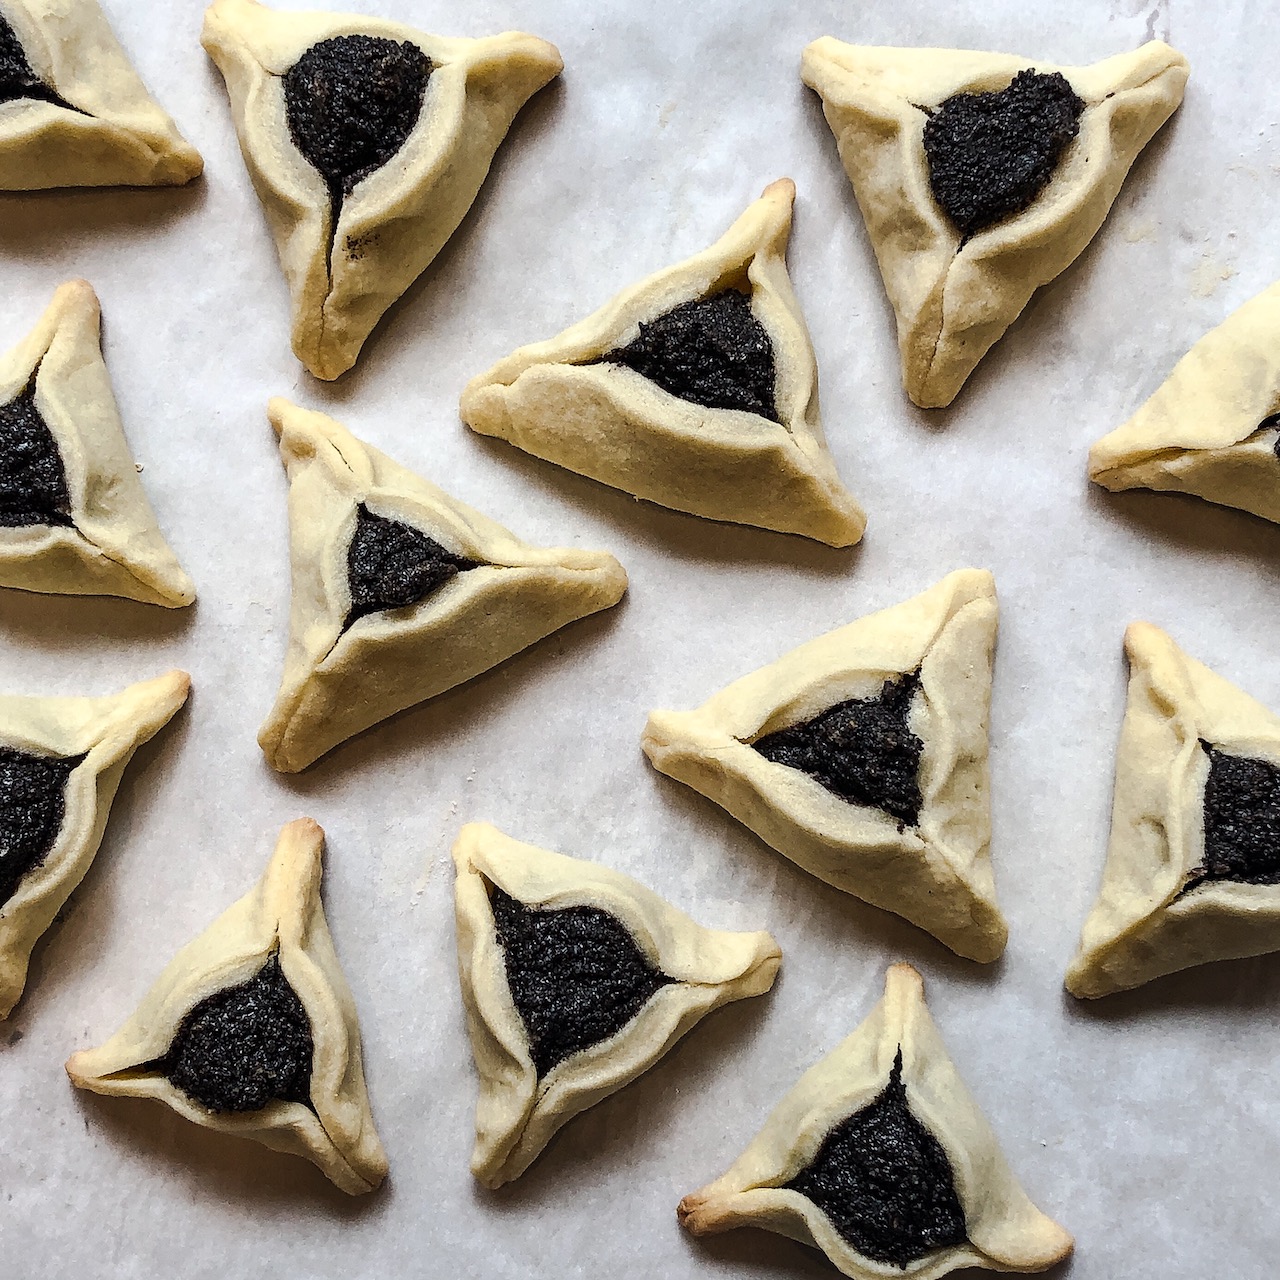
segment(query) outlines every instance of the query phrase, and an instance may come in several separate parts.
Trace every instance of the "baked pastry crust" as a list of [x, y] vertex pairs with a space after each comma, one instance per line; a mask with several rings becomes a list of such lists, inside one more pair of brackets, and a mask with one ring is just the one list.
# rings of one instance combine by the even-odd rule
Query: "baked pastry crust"
[[[350, 369], [378, 320], [438, 254], [468, 211], [485, 179], [496, 150], [525, 101], [557, 76], [564, 66], [556, 47], [531, 35], [510, 32], [481, 39], [450, 39], [367, 15], [273, 11], [251, 0], [216, 0], [206, 12], [202, 43], [224, 76], [244, 160], [271, 227], [293, 304], [292, 343], [295, 355], [316, 377], [332, 380]], [[417, 125], [392, 160], [365, 177], [343, 201], [337, 226], [331, 229], [330, 197], [322, 177], [295, 146], [287, 121], [282, 77], [313, 44], [352, 33], [420, 46], [434, 65]]]
[[[830, 1054], [805, 1073], [775, 1109], [756, 1138], [723, 1176], [679, 1202], [680, 1223], [698, 1236], [745, 1226], [765, 1228], [819, 1248], [844, 1275], [860, 1280], [881, 1280], [889, 1274], [931, 1280], [964, 1266], [1000, 1271], [1041, 1271], [1064, 1259], [1072, 1250], [1072, 1236], [1033, 1205], [1010, 1170], [993, 1131], [961, 1080], [924, 1002], [921, 976], [909, 965], [895, 964], [887, 970], [884, 997], [864, 1022]], [[812, 1162], [830, 1129], [871, 1102], [884, 1090], [898, 1052], [910, 1111], [938, 1140], [949, 1159], [970, 1243], [936, 1250], [906, 1267], [891, 1266], [860, 1255], [837, 1231], [824, 1213], [801, 1192], [782, 1186]]]
[[1230, 753], [1268, 761], [1280, 768], [1280, 717], [1181, 651], [1167, 634], [1147, 623], [1134, 623], [1126, 630], [1125, 649], [1131, 667], [1126, 708], [1118, 752], [1110, 841], [1100, 891], [1083, 927], [1079, 949], [1068, 970], [1065, 987], [1076, 997], [1094, 998], [1133, 988], [1161, 975], [1215, 960], [1248, 957], [1280, 949], [1280, 886], [1211, 879], [1187, 888], [1192, 871], [1202, 864], [1205, 842], [1204, 801], [1209, 765], [1201, 740]]
[[[259, 885], [224, 912], [204, 933], [178, 952], [128, 1021], [101, 1047], [72, 1054], [65, 1067], [74, 1085], [100, 1094], [157, 1099], [202, 1127], [257, 1140], [272, 1149], [307, 1157], [342, 1190], [353, 1195], [375, 1190], [387, 1173], [387, 1160], [374, 1126], [365, 1085], [356, 1008], [335, 953], [320, 898], [324, 833], [312, 819], [302, 818], [286, 825]], [[195, 1102], [164, 1075], [145, 1066], [163, 1059], [188, 1012], [203, 999], [253, 978], [274, 954], [310, 1021], [314, 1049], [309, 1104], [275, 1099], [256, 1112], [216, 1113]]]
[[1194, 345], [1177, 364], [1167, 380], [1127, 422], [1094, 444], [1089, 455], [1089, 476], [1096, 483], [1111, 491], [1141, 488], [1188, 493], [1280, 523], [1280, 461], [1275, 453], [1280, 431], [1268, 420], [1280, 410], [1280, 283], [1252, 298]]
[[[729, 685], [694, 712], [653, 711], [641, 745], [655, 767], [720, 804], [777, 851], [829, 884], [914, 922], [966, 958], [991, 962], [1003, 952], [1008, 930], [996, 901], [989, 851], [991, 835], [987, 736], [992, 658], [997, 624], [996, 588], [989, 572], [971, 569], [954, 572], [923, 594], [810, 641], [775, 662]], [[767, 734], [807, 720], [841, 701], [875, 696], [890, 677], [919, 670], [921, 693], [911, 707], [909, 725], [924, 743], [918, 774], [923, 803], [913, 828], [880, 809], [846, 801], [800, 770], [772, 762], [750, 745]]]
[[192, 603], [195, 588], [161, 534], [127, 443], [100, 346], [100, 307], [89, 283], [75, 279], [60, 286], [33, 332], [0, 359], [0, 406], [14, 402], [34, 380], [35, 405], [53, 437], [65, 468], [73, 526], [47, 525], [0, 526], [0, 585], [45, 593], [111, 595], [174, 608]]
[[[334, 420], [275, 398], [267, 408], [288, 474], [293, 585], [289, 643], [280, 690], [258, 738], [271, 765], [282, 772], [299, 772], [342, 741], [388, 717], [474, 677], [571, 622], [618, 603], [628, 585], [624, 568], [607, 552], [535, 547], [354, 437]], [[346, 558], [361, 503], [377, 514], [420, 528], [453, 553], [481, 563], [410, 606], [373, 613], [345, 625], [352, 605]]]
[[[471, 1171], [484, 1185], [495, 1188], [523, 1174], [561, 1125], [640, 1076], [705, 1015], [725, 1004], [770, 990], [782, 955], [769, 933], [734, 933], [703, 928], [652, 891], [615, 870], [517, 842], [485, 822], [464, 825], [454, 846], [456, 915], [461, 989], [480, 1085]], [[489, 898], [491, 883], [524, 904], [553, 907], [590, 906], [603, 909], [622, 922], [651, 965], [675, 981], [660, 988], [620, 1032], [563, 1060], [539, 1080], [530, 1052], [526, 1030], [511, 995]]]
[[[818, 92], [865, 222], [897, 322], [904, 388], [921, 408], [949, 405], [977, 364], [1019, 315], [1036, 289], [1054, 278], [1076, 258], [1100, 228], [1136, 156], [1180, 103], [1189, 68], [1184, 56], [1159, 41], [1085, 67], [1061, 67], [1005, 54], [935, 49], [902, 49], [850, 45], [826, 36], [806, 47], [801, 65], [803, 82]], [[955, 94], [1001, 90], [1022, 70], [1062, 74], [1085, 105], [1078, 136], [1063, 155], [1048, 184], [1028, 208], [964, 239], [933, 198], [923, 140], [927, 114]]]
[[[772, 183], [718, 242], [700, 254], [645, 278], [589, 317], [549, 340], [519, 349], [468, 384], [459, 406], [464, 423], [480, 433], [503, 438], [529, 453], [661, 505], [710, 518], [800, 534], [839, 547], [859, 541], [866, 523], [863, 512], [841, 483], [826, 447], [820, 416], [814, 351], [784, 263], [796, 187], [788, 178]], [[641, 327], [682, 304], [736, 286], [749, 291], [752, 313], [768, 334], [775, 356], [778, 423], [740, 409], [706, 408], [673, 395], [637, 371], [618, 364], [592, 362], [637, 338]]]
[[99, 849], [119, 782], [135, 750], [161, 729], [185, 703], [191, 685], [188, 673], [176, 670], [108, 697], [38, 697], [0, 696], [0, 747], [66, 759], [85, 756], [67, 777], [63, 819], [51, 850], [42, 862], [25, 874], [7, 901], [0, 901], [0, 1018], [7, 1017], [24, 990], [31, 951], [82, 880]]
[[9, 22], [33, 71], [70, 107], [24, 97], [0, 103], [0, 190], [19, 191], [67, 187], [183, 185], [201, 174], [204, 162], [145, 87], [116, 38], [96, 0], [5, 0], [0, 18]]

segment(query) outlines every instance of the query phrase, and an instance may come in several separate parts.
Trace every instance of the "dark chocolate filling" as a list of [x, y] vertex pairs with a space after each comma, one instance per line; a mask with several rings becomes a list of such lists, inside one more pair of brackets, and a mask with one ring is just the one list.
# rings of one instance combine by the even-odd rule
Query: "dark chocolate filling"
[[527, 906], [492, 885], [490, 899], [498, 941], [503, 949], [508, 986], [528, 1036], [531, 1056], [540, 1078], [573, 1054], [609, 1038], [624, 1028], [659, 989], [675, 981], [652, 967], [624, 925], [614, 915], [595, 907], [542, 908]]
[[920, 685], [919, 673], [910, 673], [887, 680], [877, 696], [840, 702], [810, 720], [764, 735], [750, 745], [768, 760], [805, 772], [838, 797], [850, 803], [879, 808], [907, 825], [916, 825], [923, 802], [918, 779], [923, 742], [907, 725], [912, 701]]
[[311, 46], [283, 76], [286, 115], [291, 137], [304, 158], [320, 173], [328, 188], [331, 204], [330, 246], [333, 240], [343, 201], [360, 181], [385, 165], [400, 151], [419, 120], [433, 63], [417, 44], [355, 33], [334, 37]]
[[15, 32], [2, 13], [0, 13], [0, 104], [17, 100], [32, 100], [45, 102], [83, 114], [88, 114], [65, 100], [35, 73]]
[[902, 1077], [902, 1053], [899, 1047], [886, 1088], [871, 1103], [835, 1126], [827, 1135], [812, 1163], [784, 1186], [810, 1199], [825, 1215], [842, 1238], [855, 1250], [871, 1260], [903, 1268], [937, 1250], [967, 1243], [964, 1211], [955, 1189], [953, 1172], [944, 1148], [909, 1109]]
[[459, 573], [479, 567], [479, 563], [451, 553], [425, 533], [405, 523], [376, 515], [361, 504], [358, 508], [356, 529], [348, 549], [348, 581], [351, 597], [351, 607], [344, 626], [349, 627], [358, 619], [374, 612], [411, 605], [431, 594]]
[[1086, 106], [1060, 72], [1043, 74], [1023, 69], [1004, 90], [981, 93], [959, 93], [947, 99], [926, 121], [923, 141], [934, 197], [965, 239], [1015, 213], [1025, 211], [1047, 186], [1066, 148], [1078, 135], [1080, 119]]
[[1210, 765], [1204, 798], [1204, 862], [1191, 872], [1181, 892], [1187, 893], [1205, 882], [1222, 880], [1265, 885], [1280, 884], [1280, 768], [1264, 760], [1228, 754], [1202, 740], [1201, 746], [1208, 756]]
[[85, 759], [84, 755], [64, 758], [42, 756], [12, 748], [0, 747], [0, 908], [12, 897], [24, 876], [43, 863], [54, 846], [65, 816], [65, 790], [70, 773]]
[[0, 527], [43, 525], [73, 526], [70, 511], [71, 501], [63, 462], [52, 434], [35, 404], [35, 372], [25, 388], [13, 401], [0, 406]]
[[273, 954], [260, 971], [245, 983], [219, 991], [196, 1004], [184, 1018], [165, 1057], [142, 1068], [161, 1072], [194, 1101], [216, 1113], [257, 1111], [276, 1099], [310, 1104], [310, 1086], [314, 1046], [310, 1023], [301, 1001], [281, 971], [278, 956]]
[[776, 372], [772, 340], [751, 310], [749, 296], [733, 288], [682, 304], [654, 320], [640, 325], [640, 335], [626, 346], [609, 351], [601, 361], [628, 366], [678, 398], [706, 407], [745, 410], [775, 422], [779, 421], [775, 399]]

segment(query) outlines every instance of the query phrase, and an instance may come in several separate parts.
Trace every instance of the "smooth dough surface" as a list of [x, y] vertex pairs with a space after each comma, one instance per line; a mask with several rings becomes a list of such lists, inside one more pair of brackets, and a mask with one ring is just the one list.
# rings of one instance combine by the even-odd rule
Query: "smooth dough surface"
[[[564, 1123], [641, 1075], [705, 1015], [727, 1003], [766, 992], [772, 985], [782, 954], [769, 933], [734, 933], [703, 928], [656, 894], [618, 871], [512, 840], [487, 823], [464, 825], [454, 846], [456, 919], [461, 989], [480, 1086], [471, 1172], [486, 1186], [497, 1187], [521, 1175]], [[556, 908], [587, 906], [601, 908], [620, 920], [651, 965], [674, 981], [658, 989], [619, 1032], [566, 1058], [539, 1079], [530, 1051], [524, 1024], [511, 995], [490, 901], [491, 884], [526, 905]]]
[[[437, 255], [470, 208], [489, 171], [494, 154], [524, 103], [560, 73], [563, 64], [556, 47], [534, 36], [511, 32], [480, 39], [455, 39], [430, 35], [403, 24], [365, 15], [316, 12], [276, 12], [251, 0], [216, 0], [206, 12], [202, 43], [224, 77], [244, 161], [270, 224], [293, 304], [292, 343], [295, 355], [316, 377], [333, 380], [352, 367], [377, 321]], [[322, 177], [295, 146], [286, 115], [283, 77], [313, 45], [330, 38], [354, 34], [416, 44], [433, 64], [418, 122], [395, 156], [360, 181], [343, 201], [336, 227], [331, 225], [330, 197]]]
[[1203, 861], [1205, 842], [1204, 801], [1210, 762], [1200, 743], [1205, 740], [1226, 753], [1264, 760], [1280, 769], [1280, 717], [1181, 651], [1166, 633], [1147, 623], [1134, 623], [1125, 632], [1125, 649], [1130, 665], [1128, 696], [1117, 757], [1110, 841], [1099, 894], [1085, 922], [1078, 951], [1067, 972], [1066, 988], [1077, 997], [1094, 998], [1133, 988], [1159, 976], [1215, 960], [1252, 956], [1280, 949], [1280, 886], [1225, 880], [1207, 880], [1187, 892], [1188, 877]]
[[[292, 578], [290, 637], [279, 694], [258, 736], [271, 766], [286, 773], [301, 770], [344, 740], [398, 712], [479, 675], [568, 623], [618, 603], [628, 585], [624, 568], [608, 552], [534, 547], [356, 438], [334, 420], [277, 398], [268, 407], [288, 474]], [[410, 606], [374, 612], [346, 626], [351, 604], [347, 555], [361, 504], [377, 515], [420, 529], [452, 553], [481, 563]]]
[[68, 759], [83, 755], [85, 759], [70, 772], [65, 788], [63, 817], [55, 841], [44, 860], [22, 877], [13, 895], [0, 904], [0, 1018], [6, 1017], [23, 993], [32, 949], [83, 879], [99, 848], [119, 782], [136, 749], [166, 725], [186, 701], [190, 686], [188, 673], [176, 670], [155, 679], [136, 684], [115, 695], [103, 697], [38, 697], [0, 696], [0, 746], [38, 755]]
[[202, 173], [203, 160], [145, 88], [95, 0], [0, 0], [0, 16], [12, 29], [33, 72], [71, 107], [25, 97], [0, 103], [0, 190], [20, 191], [67, 187], [183, 185]]
[[51, 433], [65, 469], [73, 526], [47, 525], [0, 526], [0, 585], [44, 593], [112, 595], [173, 608], [189, 605], [195, 598], [194, 585], [163, 538], [128, 445], [100, 347], [100, 306], [92, 287], [83, 280], [63, 283], [28, 338], [0, 358], [0, 406], [13, 402], [34, 380], [35, 406]]
[[[303, 1156], [315, 1163], [341, 1190], [354, 1195], [374, 1190], [387, 1174], [387, 1161], [373, 1123], [364, 1078], [356, 1008], [332, 944], [320, 897], [324, 836], [316, 822], [304, 817], [285, 826], [266, 871], [255, 889], [224, 912], [204, 933], [177, 953], [135, 1012], [114, 1036], [98, 1048], [74, 1053], [65, 1066], [74, 1085], [99, 1094], [157, 1099], [193, 1123], [222, 1132], [254, 1139], [275, 1150]], [[276, 1099], [254, 1112], [215, 1113], [192, 1099], [164, 1075], [144, 1067], [165, 1057], [187, 1013], [202, 1000], [254, 977], [273, 955], [304, 1009], [310, 1025], [314, 1049], [310, 1082], [310, 1104]]]
[[[646, 278], [576, 325], [549, 340], [521, 348], [469, 383], [459, 406], [463, 421], [479, 433], [499, 437], [534, 455], [655, 503], [706, 517], [804, 535], [835, 546], [849, 546], [862, 538], [866, 517], [840, 481], [826, 446], [819, 410], [815, 355], [785, 264], [796, 187], [788, 178], [772, 183], [718, 242], [698, 255]], [[752, 314], [768, 335], [775, 355], [777, 423], [741, 409], [708, 408], [674, 396], [634, 369], [598, 359], [636, 339], [643, 325], [690, 301], [706, 298], [728, 287], [748, 291]]]
[[[994, 582], [988, 571], [959, 570], [917, 597], [823, 635], [727, 687], [694, 712], [653, 711], [641, 744], [654, 766], [720, 804], [769, 845], [827, 883], [914, 922], [966, 958], [994, 961], [1004, 949], [1008, 929], [997, 904], [989, 850], [991, 833], [987, 734], [997, 610]], [[750, 745], [766, 734], [806, 721], [839, 702], [876, 696], [890, 677], [919, 670], [920, 686], [907, 723], [924, 744], [918, 775], [923, 800], [917, 825], [909, 827], [882, 810], [844, 800], [801, 771], [769, 760]]]
[[[825, 36], [806, 47], [801, 78], [818, 93], [860, 208], [897, 322], [904, 388], [921, 408], [949, 405], [977, 364], [1019, 315], [1037, 288], [1056, 277], [1078, 256], [1100, 228], [1136, 156], [1181, 102], [1188, 71], [1186, 58], [1159, 40], [1086, 67], [1065, 67], [1004, 54], [939, 49], [856, 46]], [[1085, 105], [1078, 134], [1062, 156], [1046, 186], [1028, 208], [964, 239], [933, 197], [923, 142], [927, 114], [956, 94], [1001, 91], [1020, 70], [1062, 74]]]
[[[805, 1073], [770, 1115], [761, 1131], [723, 1176], [679, 1202], [680, 1223], [698, 1236], [748, 1226], [771, 1230], [819, 1248], [844, 1275], [860, 1280], [882, 1280], [889, 1275], [931, 1280], [963, 1267], [982, 1267], [998, 1271], [1041, 1271], [1060, 1261], [1072, 1251], [1072, 1236], [1036, 1208], [1012, 1174], [995, 1135], [958, 1074], [924, 1002], [921, 976], [909, 965], [895, 964], [887, 970], [884, 997], [862, 1024], [830, 1054]], [[809, 1166], [832, 1128], [876, 1099], [884, 1090], [899, 1051], [909, 1110], [942, 1145], [950, 1163], [969, 1243], [937, 1249], [902, 1268], [875, 1261], [856, 1251], [810, 1198], [783, 1185]]]
[[1179, 361], [1169, 377], [1127, 422], [1094, 444], [1089, 455], [1089, 478], [1110, 491], [1141, 488], [1188, 493], [1280, 523], [1280, 460], [1276, 453], [1280, 432], [1270, 420], [1280, 409], [1280, 284], [1275, 284], [1244, 304], [1198, 342]]

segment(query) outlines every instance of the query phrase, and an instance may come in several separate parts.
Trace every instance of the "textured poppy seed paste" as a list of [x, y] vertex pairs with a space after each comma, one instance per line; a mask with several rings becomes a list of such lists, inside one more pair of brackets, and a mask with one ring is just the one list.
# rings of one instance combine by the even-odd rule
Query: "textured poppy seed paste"
[[1204, 862], [1192, 871], [1182, 893], [1208, 881], [1233, 881], [1252, 884], [1280, 884], [1280, 768], [1267, 761], [1225, 753], [1207, 742], [1201, 743], [1211, 762], [1204, 797]]
[[283, 77], [286, 115], [291, 137], [304, 158], [321, 174], [329, 190], [335, 226], [343, 199], [363, 179], [381, 168], [401, 150], [419, 120], [433, 63], [416, 44], [357, 34], [333, 37], [311, 46]]
[[601, 362], [626, 365], [673, 395], [702, 407], [743, 410], [778, 422], [775, 395], [776, 372], [773, 345], [763, 326], [752, 312], [748, 295], [732, 288], [709, 297], [685, 302], [651, 322], [641, 323], [639, 336], [630, 343], [605, 354]]
[[260, 971], [246, 982], [201, 999], [184, 1018], [165, 1057], [145, 1067], [162, 1072], [188, 1096], [214, 1113], [255, 1112], [275, 1100], [309, 1103], [314, 1046], [310, 1023], [300, 1000], [280, 969], [278, 956], [273, 954]]
[[0, 527], [43, 525], [73, 526], [69, 513], [71, 503], [63, 461], [52, 434], [35, 404], [35, 378], [34, 374], [27, 388], [11, 402], [0, 406]]
[[43, 863], [55, 844], [65, 816], [65, 792], [69, 775], [84, 759], [83, 755], [68, 758], [48, 757], [0, 746], [0, 908], [12, 897], [24, 876]]
[[626, 1026], [658, 990], [674, 980], [652, 967], [623, 923], [604, 909], [581, 906], [562, 908], [531, 907], [512, 898], [494, 885], [489, 896], [498, 940], [503, 950], [508, 987], [528, 1034], [531, 1056], [540, 1078], [573, 1054], [609, 1038]]
[[1068, 145], [1076, 138], [1085, 105], [1062, 74], [1021, 70], [1005, 89], [993, 92], [955, 94], [929, 115], [922, 139], [934, 197], [965, 239], [1009, 216], [1026, 210], [1045, 188]]
[[917, 672], [886, 680], [879, 694], [871, 698], [847, 700], [837, 704], [809, 720], [763, 736], [750, 745], [769, 761], [801, 770], [846, 802], [879, 808], [905, 824], [916, 825], [923, 801], [918, 779], [923, 742], [909, 727], [908, 720], [913, 698], [921, 683]]
[[902, 1078], [902, 1053], [899, 1047], [886, 1088], [864, 1108], [837, 1124], [827, 1135], [812, 1163], [784, 1186], [808, 1198], [825, 1214], [841, 1237], [864, 1257], [903, 1269], [936, 1250], [967, 1243], [964, 1211], [955, 1189], [953, 1171], [946, 1153], [937, 1139], [910, 1111]]
[[376, 515], [362, 504], [358, 507], [356, 529], [348, 550], [348, 581], [352, 604], [344, 626], [370, 613], [411, 605], [431, 594], [459, 573], [479, 567], [479, 563], [450, 552], [429, 536], [407, 524]]
[[45, 102], [85, 114], [64, 99], [35, 73], [16, 34], [4, 15], [0, 12], [0, 104], [17, 100], [32, 100]]

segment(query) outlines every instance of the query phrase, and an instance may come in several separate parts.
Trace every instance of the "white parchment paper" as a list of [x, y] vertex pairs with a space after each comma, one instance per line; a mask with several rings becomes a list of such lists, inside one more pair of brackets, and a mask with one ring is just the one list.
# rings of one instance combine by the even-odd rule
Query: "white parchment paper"
[[[1277, 25], [1264, 0], [1042, 3], [1019, 0], [763, 0], [675, 5], [612, 0], [365, 0], [361, 8], [451, 35], [524, 28], [557, 43], [568, 68], [519, 118], [473, 211], [437, 261], [372, 337], [355, 372], [331, 387], [305, 375], [288, 352], [286, 291], [236, 147], [220, 79], [199, 48], [200, 0], [106, 0], [111, 19], [147, 82], [207, 158], [207, 177], [184, 190], [0, 196], [0, 346], [19, 341], [63, 279], [84, 275], [102, 296], [106, 353], [128, 432], [164, 530], [200, 589], [195, 609], [172, 613], [126, 602], [0, 593], [0, 685], [14, 693], [105, 693], [178, 664], [195, 677], [190, 708], [134, 760], [94, 868], [37, 951], [25, 999], [0, 1030], [0, 1273], [7, 1279], [90, 1277], [805, 1277], [833, 1274], [818, 1254], [761, 1232], [693, 1242], [676, 1227], [675, 1202], [725, 1169], [792, 1081], [868, 1013], [892, 959], [917, 964], [948, 1046], [1034, 1199], [1078, 1236], [1072, 1280], [1251, 1280], [1275, 1274], [1272, 1190], [1280, 1155], [1276, 957], [1207, 967], [1085, 1009], [1059, 985], [1102, 868], [1124, 682], [1122, 627], [1144, 617], [1265, 703], [1280, 707], [1275, 646], [1280, 529], [1177, 496], [1103, 494], [1084, 480], [1087, 444], [1128, 416], [1202, 333], [1280, 274]], [[957, 959], [925, 934], [810, 879], [701, 798], [651, 771], [637, 745], [651, 706], [685, 707], [809, 637], [918, 592], [955, 566], [993, 568], [1003, 607], [993, 706], [994, 866], [1013, 935], [1004, 961], [987, 970]], [[1189, 54], [1193, 70], [1184, 107], [1139, 160], [1106, 225], [1078, 262], [1038, 296], [948, 411], [916, 412], [901, 393], [891, 312], [818, 100], [798, 80], [801, 47], [823, 33], [867, 43], [994, 48], [1076, 64], [1162, 36]], [[455, 411], [464, 381], [518, 344], [552, 335], [644, 274], [706, 246], [769, 181], [785, 174], [800, 187], [790, 264], [818, 351], [826, 425], [839, 470], [870, 513], [866, 543], [851, 552], [657, 509], [466, 432]], [[365, 735], [296, 780], [272, 774], [253, 740], [278, 681], [288, 608], [286, 485], [263, 408], [273, 393], [331, 412], [358, 434], [535, 541], [610, 548], [632, 573], [629, 598], [470, 684]], [[522, 1180], [494, 1195], [476, 1189], [467, 1171], [475, 1086], [457, 991], [448, 846], [470, 819], [634, 874], [709, 925], [774, 930], [786, 954], [775, 992], [714, 1015], [639, 1082], [572, 1123]], [[153, 1104], [77, 1095], [61, 1072], [70, 1051], [102, 1041], [132, 1009], [170, 956], [256, 881], [283, 821], [313, 814], [330, 835], [325, 894], [336, 944], [361, 1011], [369, 1087], [393, 1172], [380, 1193], [351, 1202], [304, 1162], [195, 1128]]]

